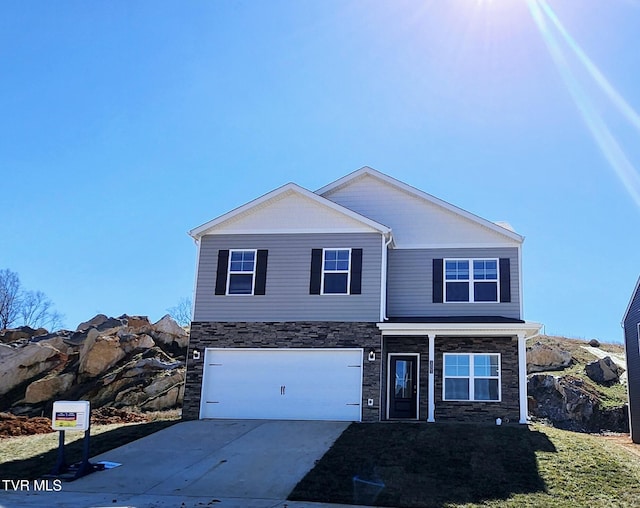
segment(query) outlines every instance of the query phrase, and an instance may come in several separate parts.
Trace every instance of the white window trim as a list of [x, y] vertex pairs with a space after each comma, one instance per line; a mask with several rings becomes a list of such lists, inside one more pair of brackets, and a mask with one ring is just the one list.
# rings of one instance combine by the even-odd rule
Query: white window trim
[[[482, 304], [493, 304], [500, 303], [500, 262], [498, 258], [445, 258], [443, 261], [444, 303], [457, 304], [479, 303]], [[497, 278], [495, 278], [497, 299], [494, 301], [475, 301], [474, 286], [474, 282], [486, 282], [493, 283], [493, 280], [487, 281], [483, 279], [475, 280], [473, 277], [473, 265], [474, 261], [495, 261], [496, 263]], [[469, 265], [469, 278], [464, 280], [447, 280], [446, 275], [446, 265], [447, 261], [468, 261]], [[447, 282], [466, 282], [469, 286], [469, 301], [449, 301], [447, 298]]]
[[[226, 295], [231, 296], [254, 296], [257, 262], [257, 249], [230, 249], [229, 251], [227, 271], [227, 276]], [[254, 252], [254, 263], [252, 272], [244, 271], [232, 271], [231, 268], [232, 254], [235, 252]], [[251, 273], [252, 277], [251, 289], [251, 293], [247, 293], [243, 294], [239, 293], [230, 293], [231, 276], [237, 274], [247, 275], [247, 274]]]
[[[502, 402], [501, 363], [501, 353], [444, 353], [443, 357], [442, 378], [443, 376], [442, 391], [442, 400], [449, 402], [484, 402], [491, 403]], [[474, 390], [474, 379], [498, 379], [498, 400], [485, 400], [487, 399], [476, 400]], [[498, 372], [497, 376], [474, 376], [474, 362], [476, 356], [498, 356]], [[446, 370], [446, 358], [449, 356], [470, 356], [469, 376], [448, 376], [445, 374]], [[446, 383], [447, 379], [469, 379], [469, 399], [447, 399], [445, 393]]]
[[[323, 295], [339, 296], [342, 295], [350, 295], [351, 268], [352, 258], [352, 248], [336, 247], [330, 248], [323, 248], [322, 257], [321, 286], [320, 294]], [[325, 259], [326, 251], [348, 251], [349, 255], [348, 270], [325, 270]], [[347, 282], [346, 293], [325, 293], [324, 289], [325, 281], [325, 274], [342, 274], [346, 272], [347, 274]]]

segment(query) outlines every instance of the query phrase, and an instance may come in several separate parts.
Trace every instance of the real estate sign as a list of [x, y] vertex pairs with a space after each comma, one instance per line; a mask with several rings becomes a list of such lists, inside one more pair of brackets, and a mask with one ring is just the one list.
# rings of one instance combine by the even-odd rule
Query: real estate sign
[[55, 401], [53, 405], [52, 420], [52, 426], [53, 430], [63, 431], [70, 430], [86, 431], [89, 427], [90, 415], [90, 401]]

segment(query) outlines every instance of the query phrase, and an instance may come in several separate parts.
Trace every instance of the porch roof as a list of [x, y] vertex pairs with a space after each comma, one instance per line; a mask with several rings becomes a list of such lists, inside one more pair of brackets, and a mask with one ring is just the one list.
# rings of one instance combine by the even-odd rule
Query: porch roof
[[484, 336], [513, 336], [526, 339], [534, 337], [538, 335], [542, 325], [538, 323], [493, 316], [466, 316], [460, 317], [396, 318], [377, 324], [383, 336], [401, 335], [446, 336], [469, 336], [473, 337]]

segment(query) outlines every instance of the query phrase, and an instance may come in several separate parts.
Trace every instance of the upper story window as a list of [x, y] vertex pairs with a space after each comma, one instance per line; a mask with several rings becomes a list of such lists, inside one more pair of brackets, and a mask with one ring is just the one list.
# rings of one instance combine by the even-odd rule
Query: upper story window
[[311, 251], [311, 264], [309, 294], [320, 295], [361, 295], [363, 250], [359, 248], [319, 248]]
[[255, 264], [256, 250], [231, 250], [229, 257], [229, 272], [227, 294], [242, 294], [249, 295], [253, 294], [253, 290], [255, 271]]
[[444, 400], [473, 401], [497, 401], [501, 400], [500, 385], [500, 354], [465, 354], [449, 353], [443, 355], [444, 369], [444, 381], [443, 392]]
[[445, 302], [498, 302], [498, 290], [499, 286], [498, 275], [498, 259], [444, 259], [445, 289]]
[[348, 294], [349, 292], [351, 249], [323, 249], [323, 256], [322, 294]]
[[260, 249], [235, 249], [229, 250], [223, 249], [218, 251], [218, 260], [215, 289], [215, 295], [266, 295], [266, 278], [268, 251]]

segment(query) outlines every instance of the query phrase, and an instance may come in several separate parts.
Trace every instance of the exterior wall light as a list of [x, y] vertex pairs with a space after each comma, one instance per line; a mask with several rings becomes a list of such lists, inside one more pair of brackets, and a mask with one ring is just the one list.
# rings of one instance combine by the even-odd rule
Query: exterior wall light
[[200, 352], [196, 349], [193, 350], [193, 356], [192, 354], [193, 360], [199, 360], [200, 358]]
[[373, 350], [371, 350], [368, 355], [368, 360], [371, 361], [375, 361], [376, 357], [375, 351]]

